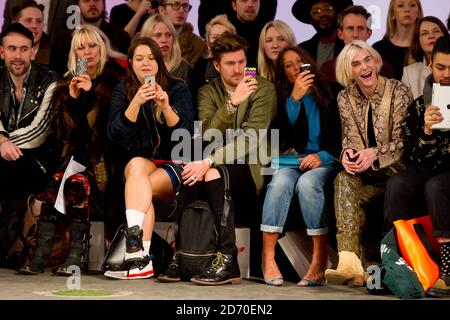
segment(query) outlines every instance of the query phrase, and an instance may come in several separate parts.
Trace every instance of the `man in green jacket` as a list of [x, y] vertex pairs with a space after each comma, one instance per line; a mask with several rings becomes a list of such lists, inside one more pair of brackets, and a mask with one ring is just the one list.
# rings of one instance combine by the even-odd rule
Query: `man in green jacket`
[[[197, 193], [193, 191], [203, 182], [209, 204], [215, 217], [217, 230], [219, 231], [219, 246], [216, 258], [204, 272], [191, 278], [192, 282], [203, 285], [216, 285], [240, 282], [240, 273], [237, 258], [234, 217], [232, 210], [228, 216], [226, 226], [221, 224], [224, 207], [224, 180], [216, 166], [223, 165], [228, 169], [231, 195], [235, 202], [238, 195], [251, 194], [255, 195], [261, 191], [264, 180], [261, 174], [262, 164], [259, 155], [264, 154], [260, 148], [267, 148], [267, 144], [263, 143], [276, 112], [276, 97], [274, 85], [266, 79], [250, 75], [244, 76], [244, 71], [247, 63], [246, 54], [247, 43], [243, 38], [226, 32], [214, 42], [212, 49], [214, 65], [221, 77], [200, 88], [197, 101], [198, 110], [205, 138], [213, 136], [216, 148], [204, 155], [204, 159], [192, 162], [185, 166], [182, 176], [186, 186], [183, 199], [188, 203], [196, 198], [191, 196]], [[176, 277], [176, 269], [172, 267], [172, 274], [169, 270], [157, 279], [164, 281], [174, 281]], [[223, 139], [229, 128], [234, 135], [218, 146], [217, 140]]]

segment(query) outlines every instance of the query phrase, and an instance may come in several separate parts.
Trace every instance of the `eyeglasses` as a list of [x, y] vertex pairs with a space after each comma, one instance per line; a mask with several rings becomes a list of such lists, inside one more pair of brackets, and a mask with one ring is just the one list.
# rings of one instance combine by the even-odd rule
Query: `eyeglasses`
[[192, 5], [185, 3], [182, 4], [178, 2], [174, 2], [176, 3], [166, 3], [165, 6], [172, 6], [170, 7], [174, 10], [178, 10], [182, 7], [184, 12], [188, 12], [192, 9]]
[[312, 16], [316, 16], [322, 13], [327, 13], [325, 14], [333, 13], [334, 11], [334, 7], [332, 6], [328, 6], [330, 7], [320, 8], [312, 8], [310, 12]]

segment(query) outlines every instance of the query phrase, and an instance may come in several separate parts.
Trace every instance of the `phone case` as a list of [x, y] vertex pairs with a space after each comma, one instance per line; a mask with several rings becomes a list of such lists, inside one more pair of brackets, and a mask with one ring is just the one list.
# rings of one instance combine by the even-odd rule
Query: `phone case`
[[432, 99], [432, 105], [439, 107], [439, 110], [442, 115], [444, 119], [443, 121], [439, 123], [432, 126], [431, 129], [436, 129], [445, 130], [450, 129], [450, 85], [442, 85], [435, 83], [433, 84]]
[[155, 76], [151, 75], [148, 75], [144, 77], [144, 83], [150, 83], [153, 87], [156, 83]]
[[254, 79], [256, 79], [256, 68], [254, 67], [246, 67], [244, 71], [244, 77], [246, 76], [250, 76]]
[[76, 64], [76, 76], [79, 76], [83, 74], [87, 74], [88, 70], [88, 62], [86, 58], [78, 58]]

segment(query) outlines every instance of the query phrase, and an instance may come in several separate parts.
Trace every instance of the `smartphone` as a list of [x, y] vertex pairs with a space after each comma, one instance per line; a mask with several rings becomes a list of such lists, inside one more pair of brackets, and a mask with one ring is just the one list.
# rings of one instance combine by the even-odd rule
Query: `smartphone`
[[256, 68], [254, 67], [246, 67], [244, 70], [244, 77], [249, 76], [253, 77], [252, 78], [252, 79], [247, 80], [249, 81], [256, 80]]
[[78, 58], [76, 64], [76, 71], [75, 76], [79, 76], [83, 74], [87, 74], [88, 72], [88, 62], [87, 58]]
[[311, 71], [311, 65], [309, 64], [302, 64], [300, 67], [300, 72], [302, 72], [306, 70]]
[[155, 86], [156, 84], [156, 80], [154, 75], [146, 75], [144, 78], [144, 82], [145, 84], [150, 83], [151, 86]]

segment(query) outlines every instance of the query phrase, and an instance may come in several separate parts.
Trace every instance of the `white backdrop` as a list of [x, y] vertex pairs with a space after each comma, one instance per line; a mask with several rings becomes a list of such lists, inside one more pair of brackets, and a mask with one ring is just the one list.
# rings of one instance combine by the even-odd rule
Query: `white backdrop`
[[[354, 4], [363, 5], [373, 14], [373, 34], [369, 42], [372, 43], [382, 38], [385, 31], [385, 24], [389, 0], [354, 0]], [[291, 12], [291, 8], [295, 0], [278, 0], [278, 5], [276, 18], [287, 22], [293, 29], [299, 42], [309, 39], [315, 32], [313, 28], [309, 25], [304, 24], [295, 19]], [[421, 0], [425, 15], [432, 15], [437, 17], [446, 23], [450, 9], [450, 4], [448, 0]], [[192, 23], [197, 33], [197, 16], [199, 0], [189, 0], [193, 7], [189, 15], [188, 21]], [[113, 6], [125, 2], [122, 0], [106, 0], [107, 8], [108, 12]], [[5, 0], [0, 0], [0, 12], [3, 13]], [[0, 25], [3, 25], [3, 15], [0, 16]], [[263, 6], [264, 0], [261, 0]]]

